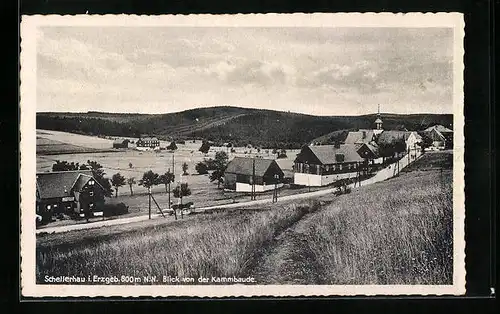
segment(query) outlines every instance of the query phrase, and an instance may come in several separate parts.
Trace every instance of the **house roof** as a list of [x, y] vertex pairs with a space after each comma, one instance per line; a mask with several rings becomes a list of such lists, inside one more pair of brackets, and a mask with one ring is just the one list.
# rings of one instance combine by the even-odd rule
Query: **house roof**
[[367, 143], [373, 140], [374, 134], [373, 130], [360, 130], [358, 131], [353, 131], [349, 132], [344, 142], [347, 144]]
[[128, 139], [115, 139], [113, 142], [113, 144], [122, 144], [126, 142], [130, 142], [129, 141]]
[[339, 163], [336, 159], [336, 155], [340, 154], [344, 156], [343, 162], [361, 162], [365, 160], [357, 153], [357, 149], [360, 145], [350, 144], [342, 144], [337, 148], [333, 145], [329, 145], [307, 146], [312, 152], [319, 160], [323, 164], [330, 164]]
[[59, 172], [37, 173], [36, 178], [37, 187], [40, 198], [55, 198], [69, 196], [72, 189], [80, 190], [92, 177], [92, 170], [80, 170], [78, 171], [65, 171]]
[[143, 137], [145, 138], [140, 138], [141, 141], [157, 141], [159, 140], [155, 137]]
[[433, 125], [435, 126], [430, 127], [424, 130], [427, 132], [431, 131], [435, 129], [437, 131], [441, 133], [452, 132], [454, 131], [441, 125]]
[[225, 172], [230, 173], [242, 174], [247, 175], [253, 175], [253, 161], [255, 161], [255, 176], [263, 176], [273, 164], [274, 169], [275, 168], [279, 170], [280, 174], [284, 174], [279, 166], [275, 161], [271, 159], [255, 158], [235, 157], [229, 163], [226, 168]]
[[400, 140], [406, 141], [412, 133], [416, 133], [417, 132], [405, 131], [396, 131], [392, 130], [390, 131], [383, 131], [383, 132], [379, 134], [379, 136], [377, 140], [378, 144], [392, 144]]
[[360, 148], [364, 146], [374, 155], [371, 157], [377, 158], [379, 155], [379, 147], [376, 142], [371, 142], [369, 143], [365, 143], [361, 145], [358, 145], [357, 151], [359, 151]]

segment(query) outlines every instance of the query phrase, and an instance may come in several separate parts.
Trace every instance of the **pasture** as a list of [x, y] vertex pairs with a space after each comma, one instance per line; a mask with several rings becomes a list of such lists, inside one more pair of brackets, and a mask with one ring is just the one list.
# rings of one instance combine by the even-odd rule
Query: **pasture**
[[[354, 189], [350, 194], [338, 196], [328, 195], [315, 199], [264, 205], [258, 208], [238, 209], [194, 215], [184, 220], [163, 220], [147, 221], [131, 225], [37, 236], [37, 279], [40, 284], [44, 275], [65, 275], [86, 276], [90, 274], [109, 276], [125, 273], [141, 276], [153, 275], [190, 276], [255, 276], [257, 284], [451, 284], [453, 272], [453, 229], [452, 172], [448, 164], [436, 161], [433, 166], [440, 170], [419, 171], [418, 167], [386, 181]], [[428, 153], [429, 160], [443, 159], [441, 154]]]
[[[188, 183], [193, 195], [183, 198], [183, 202], [194, 202], [197, 207], [217, 205], [250, 199], [250, 197], [241, 193], [225, 192], [217, 187], [216, 182], [210, 182], [208, 175], [199, 175], [195, 169], [196, 164], [207, 158], [214, 158], [217, 151], [224, 151], [228, 153], [230, 160], [236, 156], [259, 157], [273, 159], [277, 158], [271, 151], [263, 149], [259, 153], [255, 148], [235, 147], [235, 152], [231, 152], [227, 147], [211, 147], [207, 154], [198, 151], [201, 145], [200, 139], [195, 141], [188, 141], [184, 144], [177, 144], [178, 149], [173, 152], [167, 150], [155, 151], [139, 151], [132, 149], [123, 149], [107, 152], [49, 155], [37, 154], [37, 172], [44, 172], [51, 171], [52, 165], [58, 160], [83, 164], [88, 160], [96, 161], [102, 165], [105, 172], [105, 176], [109, 178], [115, 173], [119, 173], [126, 178], [134, 177], [137, 183], [141, 178], [143, 174], [149, 170], [162, 174], [169, 170], [174, 172], [176, 179], [172, 185], [173, 189], [178, 183]], [[122, 202], [129, 206], [130, 215], [147, 214], [148, 210], [148, 202], [147, 189], [137, 184], [132, 186], [133, 195], [131, 195], [130, 187], [126, 185], [119, 188], [117, 197], [106, 198], [106, 203], [118, 203]], [[45, 141], [66, 141], [74, 143], [90, 148], [98, 148], [111, 147], [112, 140], [63, 132], [38, 130], [38, 136], [46, 136]], [[287, 150], [287, 159], [277, 159], [278, 163], [288, 177], [293, 176], [292, 165], [298, 150]], [[153, 195], [162, 208], [166, 208], [168, 204], [168, 196], [165, 185], [157, 185], [152, 188]], [[188, 175], [182, 175], [182, 163], [188, 163]], [[164, 147], [170, 143], [161, 141], [159, 146]], [[178, 201], [171, 196], [171, 199], [174, 203]]]

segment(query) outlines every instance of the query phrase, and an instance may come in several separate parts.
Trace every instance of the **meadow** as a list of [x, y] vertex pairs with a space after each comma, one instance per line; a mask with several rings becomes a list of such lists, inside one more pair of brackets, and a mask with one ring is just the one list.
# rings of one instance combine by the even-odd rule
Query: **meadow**
[[[184, 220], [165, 222], [161, 220], [144, 222], [129, 226], [37, 236], [37, 279], [41, 282], [44, 275], [113, 275], [125, 273], [140, 276], [154, 275], [189, 276], [254, 276], [259, 284], [451, 284], [453, 272], [453, 231], [452, 173], [448, 163], [441, 163], [441, 168], [437, 170], [440, 161], [432, 163], [435, 170], [421, 171], [419, 167], [386, 181], [353, 189], [351, 193], [339, 196], [329, 195], [314, 199], [265, 205], [260, 207], [193, 215]], [[428, 153], [427, 161], [446, 160], [441, 153]]]
[[[253, 266], [260, 249], [272, 241], [273, 237], [317, 207], [314, 202], [307, 202], [302, 205], [291, 204], [274, 208], [269, 207], [247, 211], [234, 210], [220, 213], [200, 214], [194, 219], [180, 220], [165, 224], [154, 223], [144, 228], [112, 235], [102, 234], [93, 238], [69, 236], [63, 241], [56, 235], [40, 236], [37, 241], [37, 282], [42, 283], [45, 275], [72, 276], [114, 276], [124, 274], [132, 276], [177, 276], [181, 277], [216, 276], [238, 276], [248, 272]], [[82, 231], [76, 233], [82, 235]]]
[[[196, 164], [207, 158], [215, 158], [216, 151], [225, 151], [228, 155], [230, 160], [237, 156], [260, 157], [270, 159], [276, 158], [272, 151], [263, 149], [258, 153], [256, 148], [235, 147], [235, 153], [224, 147], [211, 147], [207, 154], [200, 153], [201, 140], [188, 141], [184, 144], [177, 144], [178, 148], [174, 153], [168, 150], [154, 151], [139, 151], [132, 149], [100, 152], [65, 154], [53, 154], [49, 155], [37, 154], [37, 172], [50, 172], [53, 164], [58, 160], [83, 164], [88, 160], [96, 161], [102, 165], [106, 177], [110, 178], [114, 173], [119, 173], [126, 178], [134, 178], [137, 183], [144, 173], [150, 170], [162, 174], [169, 170], [174, 172], [177, 180], [172, 184], [172, 188], [181, 183], [188, 183], [192, 192], [190, 196], [183, 198], [183, 202], [194, 202], [197, 207], [219, 205], [239, 201], [250, 200], [249, 196], [239, 193], [225, 192], [217, 187], [216, 182], [210, 182], [208, 175], [199, 175], [195, 169]], [[40, 144], [61, 143], [73, 143], [87, 149], [109, 149], [112, 145], [113, 140], [90, 136], [47, 130], [37, 130]], [[106, 198], [106, 203], [111, 204], [124, 202], [129, 207], [130, 215], [147, 214], [148, 210], [148, 202], [147, 189], [135, 183], [132, 187], [133, 195], [128, 184], [119, 188], [117, 197]], [[287, 158], [276, 160], [288, 177], [293, 177], [292, 166], [298, 150], [287, 150]], [[153, 195], [162, 208], [168, 208], [168, 196], [165, 185], [157, 185], [152, 188]], [[188, 175], [182, 175], [182, 163], [188, 163]], [[161, 148], [167, 146], [170, 142], [160, 141]], [[171, 201], [178, 201], [171, 196]]]

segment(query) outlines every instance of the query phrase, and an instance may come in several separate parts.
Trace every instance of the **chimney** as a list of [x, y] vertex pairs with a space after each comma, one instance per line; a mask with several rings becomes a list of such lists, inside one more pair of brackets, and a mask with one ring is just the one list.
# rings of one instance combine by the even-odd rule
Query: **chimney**
[[366, 137], [366, 131], [362, 131], [362, 138], [365, 139]]

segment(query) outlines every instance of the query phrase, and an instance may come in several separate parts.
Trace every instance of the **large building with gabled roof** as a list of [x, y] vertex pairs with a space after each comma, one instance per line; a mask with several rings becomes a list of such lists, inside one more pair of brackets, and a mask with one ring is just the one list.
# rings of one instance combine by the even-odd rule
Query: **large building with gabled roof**
[[283, 182], [284, 174], [282, 170], [275, 160], [269, 159], [257, 158], [235, 157], [228, 164], [224, 173], [224, 188], [238, 192], [252, 192], [252, 184], [255, 184], [255, 192], [263, 192], [271, 190], [276, 187], [283, 187]]
[[51, 220], [53, 215], [62, 214], [66, 214], [72, 216], [80, 216], [88, 212], [93, 215], [100, 215], [102, 212], [101, 208], [104, 202], [104, 189], [92, 175], [92, 170], [79, 170], [77, 171], [67, 171], [40, 173], [36, 174], [36, 212], [46, 220]]
[[339, 180], [344, 179], [357, 177], [360, 171], [366, 167], [367, 161], [365, 158], [361, 157], [358, 151], [359, 146], [356, 144], [338, 144], [336, 145], [328, 145], [304, 146], [299, 153], [294, 161], [294, 183], [298, 185], [315, 186], [323, 186], [331, 184]]

